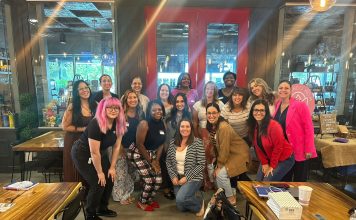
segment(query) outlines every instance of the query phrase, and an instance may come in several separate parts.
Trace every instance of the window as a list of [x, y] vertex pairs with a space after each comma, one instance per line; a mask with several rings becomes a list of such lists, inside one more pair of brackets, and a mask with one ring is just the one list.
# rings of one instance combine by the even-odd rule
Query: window
[[[39, 126], [46, 127], [59, 126], [61, 122], [62, 116], [70, 100], [72, 89], [72, 85], [75, 80], [82, 79], [86, 81], [90, 86], [92, 92], [100, 90], [99, 77], [104, 73], [110, 75], [113, 80], [112, 92], [116, 92], [115, 65], [116, 64], [112, 33], [113, 25], [113, 11], [111, 3], [85, 2], [67, 2], [63, 3], [51, 2], [44, 2], [40, 3], [30, 3], [30, 8], [33, 15], [29, 19], [33, 39], [38, 39], [33, 51], [33, 62], [35, 78], [36, 92], [40, 119]], [[44, 31], [41, 30], [45, 27]]]

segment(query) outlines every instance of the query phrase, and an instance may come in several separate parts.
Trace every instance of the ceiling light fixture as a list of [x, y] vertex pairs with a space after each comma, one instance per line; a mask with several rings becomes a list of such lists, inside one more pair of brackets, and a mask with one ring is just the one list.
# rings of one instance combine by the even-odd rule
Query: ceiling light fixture
[[336, 0], [309, 0], [311, 8], [312, 8], [312, 10], [319, 12], [324, 12], [331, 8], [336, 2]]
[[66, 37], [64, 33], [60, 33], [59, 40], [60, 43], [62, 44], [66, 44]]

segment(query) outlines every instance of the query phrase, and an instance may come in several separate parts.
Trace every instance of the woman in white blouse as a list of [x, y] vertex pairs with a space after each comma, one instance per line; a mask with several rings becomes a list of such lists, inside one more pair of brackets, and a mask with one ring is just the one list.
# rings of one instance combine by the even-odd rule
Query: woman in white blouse
[[204, 213], [204, 201], [202, 197], [197, 197], [196, 194], [200, 189], [203, 178], [203, 172], [205, 165], [205, 157], [204, 148], [201, 139], [194, 138], [192, 130], [192, 121], [188, 118], [183, 118], [178, 125], [178, 133], [170, 143], [167, 154], [166, 163], [168, 172], [171, 180], [174, 186], [174, 190], [176, 197], [176, 206], [181, 211], [189, 211], [194, 213], [198, 216], [202, 216]]

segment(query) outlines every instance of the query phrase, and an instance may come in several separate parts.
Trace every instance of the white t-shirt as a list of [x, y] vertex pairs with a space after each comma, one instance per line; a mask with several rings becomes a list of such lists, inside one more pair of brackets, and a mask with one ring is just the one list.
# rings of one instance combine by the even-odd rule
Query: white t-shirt
[[183, 175], [184, 175], [184, 167], [185, 159], [187, 151], [187, 148], [189, 147], [184, 147], [186, 148], [182, 151], [180, 151], [176, 150], [176, 156], [177, 166], [177, 170], [178, 174]]

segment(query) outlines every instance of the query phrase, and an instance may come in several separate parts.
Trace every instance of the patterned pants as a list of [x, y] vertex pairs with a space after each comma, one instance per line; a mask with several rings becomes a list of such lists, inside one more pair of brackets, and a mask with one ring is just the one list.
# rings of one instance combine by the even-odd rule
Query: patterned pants
[[[155, 173], [155, 172], [153, 168], [147, 160], [140, 154], [138, 149], [135, 145], [131, 145], [127, 151], [127, 156], [129, 160], [133, 161], [133, 162], [136, 166], [141, 177], [144, 183], [143, 186], [143, 190], [139, 198], [139, 202], [146, 204], [150, 202], [151, 202], [157, 191], [160, 187], [162, 180], [161, 173]], [[156, 157], [156, 152], [154, 151], [149, 151], [151, 159]]]

